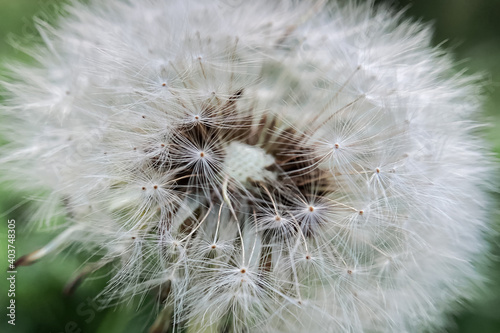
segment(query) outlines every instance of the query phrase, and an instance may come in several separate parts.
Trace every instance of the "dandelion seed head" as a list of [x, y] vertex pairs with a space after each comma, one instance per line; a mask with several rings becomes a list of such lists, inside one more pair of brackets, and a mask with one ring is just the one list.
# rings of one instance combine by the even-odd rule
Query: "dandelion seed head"
[[486, 250], [484, 235], [488, 230], [488, 196], [485, 189], [491, 178], [491, 163], [472, 118], [480, 107], [477, 78], [450, 74], [454, 65], [442, 49], [432, 48], [429, 27], [403, 19], [388, 7], [344, 1], [226, 1], [93, 0], [88, 4], [71, 2], [56, 27], [37, 22], [43, 43], [29, 50], [37, 65], [10, 65], [9, 80], [0, 81], [6, 96], [0, 109], [8, 144], [1, 148], [0, 165], [2, 180], [42, 202], [32, 219], [46, 224], [60, 216], [68, 217], [68, 228], [48, 245], [23, 259], [24, 265], [74, 243], [89, 254], [89, 273], [107, 265], [115, 269], [101, 297], [109, 303], [160, 290], [160, 313], [155, 324], [170, 332], [416, 332], [444, 328], [448, 312], [457, 308], [457, 300], [473, 298], [473, 286], [483, 280], [476, 268]]

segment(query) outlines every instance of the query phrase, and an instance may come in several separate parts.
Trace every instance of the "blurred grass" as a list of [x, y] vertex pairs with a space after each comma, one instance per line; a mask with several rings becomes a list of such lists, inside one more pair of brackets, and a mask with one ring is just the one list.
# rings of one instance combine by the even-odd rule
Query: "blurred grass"
[[[1, 310], [0, 332], [81, 333], [86, 332], [109, 333], [142, 332], [152, 321], [153, 306], [149, 305], [138, 314], [133, 304], [97, 311], [93, 309], [91, 299], [102, 290], [106, 279], [96, 279], [83, 284], [72, 297], [64, 297], [61, 290], [85, 258], [78, 255], [63, 253], [51, 260], [45, 260], [30, 267], [21, 267], [18, 272], [16, 294], [17, 324], [15, 328], [6, 324], [5, 307], [7, 303], [6, 292], [7, 288], [6, 274], [2, 272], [0, 283], [0, 304]], [[420, 0], [416, 1], [391, 1], [396, 8], [407, 8], [407, 16], [422, 18], [426, 22], [433, 22], [436, 30], [435, 44], [448, 40], [443, 46], [452, 49], [458, 59], [464, 59], [459, 68], [469, 68], [472, 73], [484, 73], [486, 78], [485, 94], [486, 98], [483, 116], [492, 126], [484, 130], [494, 152], [500, 155], [500, 18], [500, 1], [490, 0]], [[14, 34], [25, 36], [37, 35], [30, 18], [42, 10], [54, 13], [54, 6], [63, 1], [51, 0], [0, 0], [0, 69], [2, 59], [9, 58], [28, 60], [27, 56], [9, 46], [6, 41]], [[500, 333], [500, 265], [498, 261], [485, 273], [493, 282], [481, 301], [474, 303], [470, 310], [456, 316], [457, 326], [448, 328], [450, 333]], [[7, 236], [6, 220], [15, 218], [17, 222], [16, 248], [18, 256], [28, 253], [40, 247], [55, 235], [50, 232], [32, 234], [22, 222], [28, 220], [23, 207], [3, 215], [24, 199], [2, 187], [0, 191], [0, 267], [7, 262], [5, 249]], [[491, 238], [494, 254], [500, 258], [500, 237]], [[500, 203], [500, 196], [496, 195], [496, 204]], [[497, 231], [499, 225], [497, 217]]]

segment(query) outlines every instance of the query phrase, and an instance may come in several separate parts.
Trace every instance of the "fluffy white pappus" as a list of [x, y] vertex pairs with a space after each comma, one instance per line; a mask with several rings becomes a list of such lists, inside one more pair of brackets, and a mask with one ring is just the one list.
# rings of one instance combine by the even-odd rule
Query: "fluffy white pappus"
[[9, 142], [1, 148], [0, 167], [3, 181], [41, 204], [32, 219], [47, 225], [57, 217], [67, 216], [67, 229], [45, 247], [17, 261], [22, 266], [69, 246], [89, 253], [87, 264], [67, 290], [72, 291], [83, 277], [109, 265], [115, 273], [100, 297], [109, 303], [158, 291], [159, 313], [151, 332], [418, 332], [444, 328], [449, 313], [474, 296], [474, 287], [483, 281], [477, 269], [487, 250], [484, 234], [488, 231], [488, 187], [492, 165], [473, 118], [481, 107], [478, 78], [454, 73], [452, 62], [442, 49], [431, 46], [429, 27], [405, 19], [387, 7], [353, 1], [107, 0], [83, 4], [76, 1], [65, 7], [55, 28], [40, 20], [36, 21], [42, 43], [27, 49], [36, 64], [11, 64], [3, 82], [2, 129]]

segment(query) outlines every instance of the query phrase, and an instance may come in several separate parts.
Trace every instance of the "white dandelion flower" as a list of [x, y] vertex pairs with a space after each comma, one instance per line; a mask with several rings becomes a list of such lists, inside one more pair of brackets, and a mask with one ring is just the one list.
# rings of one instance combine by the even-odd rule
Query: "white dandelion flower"
[[22, 266], [72, 244], [89, 253], [89, 266], [83, 269], [84, 276], [108, 264], [116, 272], [101, 296], [108, 301], [124, 299], [159, 289], [161, 310], [153, 327], [156, 332], [417, 332], [442, 327], [459, 300], [473, 297], [472, 286], [482, 280], [474, 265], [486, 250], [483, 235], [488, 229], [486, 186], [490, 175], [490, 162], [472, 119], [480, 107], [476, 78], [451, 74], [453, 63], [442, 50], [431, 46], [429, 29], [383, 7], [375, 8], [372, 3], [299, 1], [108, 0], [89, 4], [71, 3], [56, 27], [36, 21], [43, 43], [28, 50], [37, 64], [12, 64], [2, 86], [6, 94], [0, 109], [9, 143], [3, 147], [0, 162], [4, 182], [31, 196], [42, 192], [42, 207], [32, 218], [47, 224], [57, 216], [67, 216], [68, 226], [51, 244], [17, 261]]

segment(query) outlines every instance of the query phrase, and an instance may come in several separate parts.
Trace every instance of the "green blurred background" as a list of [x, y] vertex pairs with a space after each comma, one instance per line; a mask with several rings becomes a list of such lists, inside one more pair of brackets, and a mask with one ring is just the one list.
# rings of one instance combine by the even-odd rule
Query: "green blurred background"
[[[85, 282], [72, 297], [64, 297], [61, 290], [85, 258], [69, 253], [63, 253], [52, 259], [40, 262], [32, 266], [19, 268], [17, 275], [16, 298], [16, 327], [7, 325], [6, 311], [8, 286], [4, 269], [0, 275], [0, 332], [81, 333], [109, 333], [144, 332], [152, 324], [154, 313], [153, 299], [147, 300], [139, 312], [136, 302], [102, 310], [97, 310], [92, 300], [104, 286], [106, 278], [96, 278]], [[497, 156], [500, 152], [500, 0], [437, 0], [399, 1], [389, 1], [395, 8], [406, 9], [406, 16], [421, 19], [434, 25], [435, 29], [434, 45], [446, 40], [444, 47], [451, 50], [459, 61], [457, 70], [466, 68], [472, 73], [483, 73], [486, 81], [485, 93], [486, 101], [482, 119], [492, 124], [484, 132]], [[468, 310], [454, 316], [456, 323], [446, 330], [451, 333], [500, 333], [500, 249], [500, 236], [492, 235], [490, 239], [493, 251], [492, 265], [485, 270], [485, 274], [492, 282], [477, 302], [470, 305]], [[53, 18], [60, 0], [0, 0], [0, 65], [6, 58], [29, 59], [21, 52], [16, 50], [6, 41], [17, 42], [16, 35], [35, 39], [36, 31], [31, 21], [35, 14], [48, 19]], [[22, 222], [26, 220], [25, 207], [12, 209], [24, 199], [6, 189], [0, 189], [0, 267], [7, 263], [6, 249], [7, 245], [7, 219], [17, 219], [17, 256], [28, 253], [42, 246], [55, 235], [49, 231], [35, 232]], [[500, 196], [495, 194], [497, 205], [491, 208], [496, 230], [500, 231], [500, 219], [497, 210]]]

